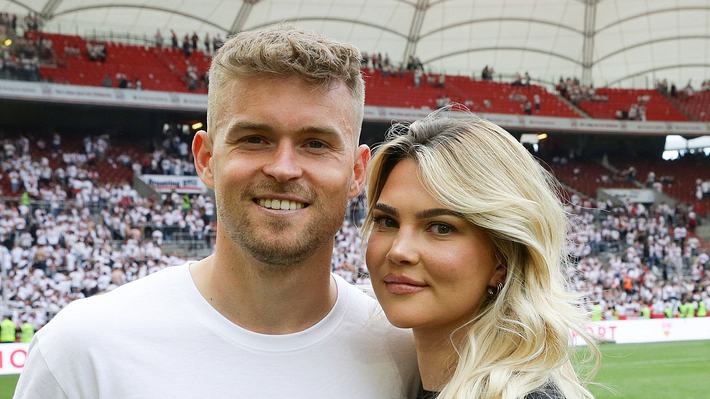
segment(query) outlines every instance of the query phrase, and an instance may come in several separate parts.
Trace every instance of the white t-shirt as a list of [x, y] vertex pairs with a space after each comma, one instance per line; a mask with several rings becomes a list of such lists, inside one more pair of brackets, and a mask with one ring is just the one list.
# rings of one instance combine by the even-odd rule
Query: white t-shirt
[[235, 325], [215, 310], [201, 295], [194, 284], [187, 265], [168, 268], [105, 294], [73, 302], [37, 333], [31, 345], [27, 362], [16, 389], [14, 399], [103, 399], [118, 398], [145, 399], [163, 398], [180, 399], [209, 398], [308, 398], [369, 399], [414, 397], [418, 384], [416, 358], [411, 333], [390, 326], [374, 300], [336, 276], [338, 295], [334, 308], [317, 324], [301, 332], [284, 335], [265, 335], [252, 332]]

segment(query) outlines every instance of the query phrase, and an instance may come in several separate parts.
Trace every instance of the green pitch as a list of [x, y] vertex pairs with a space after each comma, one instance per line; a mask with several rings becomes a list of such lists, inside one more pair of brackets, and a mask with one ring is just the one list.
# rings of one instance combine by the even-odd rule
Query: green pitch
[[[710, 398], [710, 341], [688, 341], [686, 342], [616, 345], [608, 344], [600, 346], [603, 356], [601, 369], [597, 375], [596, 382], [602, 384], [608, 388], [592, 386], [592, 391], [597, 399], [664, 399], [687, 398]], [[11, 399], [19, 376], [0, 376], [0, 399]]]
[[710, 398], [710, 341], [687, 341], [683, 342], [615, 345], [617, 344], [606, 344], [601, 346], [602, 356], [602, 365], [595, 379], [597, 383], [605, 385], [608, 389], [592, 385], [591, 390], [597, 399], [664, 399], [687, 398]]
[[15, 386], [16, 386], [19, 375], [5, 375], [0, 377], [0, 399], [11, 399], [14, 392]]

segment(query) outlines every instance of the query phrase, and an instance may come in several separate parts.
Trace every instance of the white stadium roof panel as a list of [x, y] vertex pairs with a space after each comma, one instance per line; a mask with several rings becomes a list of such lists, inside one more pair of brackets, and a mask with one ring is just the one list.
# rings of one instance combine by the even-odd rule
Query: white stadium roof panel
[[598, 86], [606, 85], [641, 86], [652, 85], [655, 78], [665, 78], [683, 85], [691, 78], [696, 85], [710, 77], [710, 0], [367, 0], [15, 0], [0, 0], [0, 10], [24, 15], [29, 10], [42, 13], [46, 18], [45, 31], [122, 39], [129, 34], [136, 40], [151, 40], [158, 28], [167, 40], [171, 28], [181, 37], [194, 31], [202, 37], [205, 33], [225, 35], [235, 27], [241, 31], [285, 22], [304, 29], [318, 31], [336, 39], [353, 43], [366, 52], [388, 53], [394, 62], [401, 61], [408, 44], [415, 45], [416, 53], [429, 69], [450, 73], [479, 74], [483, 65], [492, 65], [498, 73], [507, 74], [529, 71], [532, 76], [548, 81], [571, 75], [581, 77], [585, 61], [584, 46], [585, 14], [594, 15], [589, 24], [593, 47], [586, 57], [593, 82]]

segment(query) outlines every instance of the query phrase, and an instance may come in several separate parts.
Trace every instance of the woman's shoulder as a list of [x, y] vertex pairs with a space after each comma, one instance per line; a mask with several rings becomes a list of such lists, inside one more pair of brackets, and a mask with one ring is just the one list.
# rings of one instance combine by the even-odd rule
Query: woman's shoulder
[[[565, 399], [565, 397], [559, 390], [556, 386], [552, 385], [547, 385], [535, 390], [525, 396], [524, 399]], [[420, 387], [417, 399], [434, 399], [438, 396], [439, 392], [427, 391]]]
[[565, 399], [565, 397], [556, 386], [552, 385], [547, 385], [533, 391], [527, 395], [526, 395], [524, 399]]

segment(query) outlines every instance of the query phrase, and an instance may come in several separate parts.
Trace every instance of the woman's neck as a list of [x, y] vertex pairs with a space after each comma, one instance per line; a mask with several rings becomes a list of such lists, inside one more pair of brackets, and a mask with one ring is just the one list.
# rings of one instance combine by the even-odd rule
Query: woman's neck
[[413, 329], [414, 333], [418, 364], [423, 387], [426, 391], [441, 391], [452, 375], [455, 369], [458, 358], [453, 344], [451, 340], [451, 332], [447, 329]]

